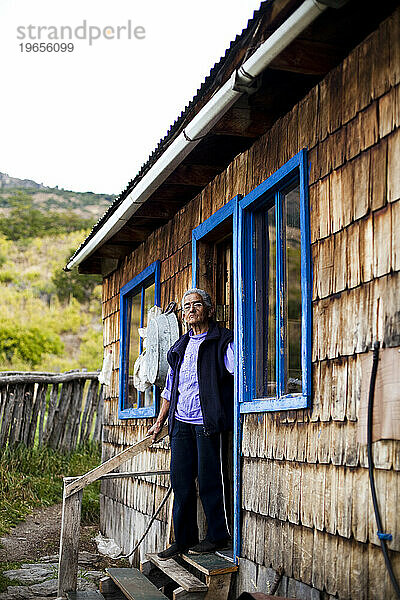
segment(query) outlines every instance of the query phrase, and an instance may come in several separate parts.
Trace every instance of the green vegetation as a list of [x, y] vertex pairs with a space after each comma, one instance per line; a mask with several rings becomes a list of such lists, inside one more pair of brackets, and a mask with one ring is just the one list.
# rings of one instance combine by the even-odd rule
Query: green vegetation
[[[52, 277], [52, 283], [56, 291], [57, 296], [60, 301], [70, 301], [73, 296], [79, 303], [89, 302], [92, 296], [94, 288], [101, 283], [101, 277], [96, 275], [84, 275], [79, 273], [77, 268], [73, 268], [70, 272], [67, 272], [62, 269], [56, 269]], [[72, 256], [74, 250], [71, 250], [69, 254]]]
[[[13, 195], [10, 200], [3, 189], [0, 198], [0, 371], [22, 371], [29, 370], [58, 372], [85, 368], [92, 372], [101, 368], [103, 352], [101, 313], [101, 278], [93, 276], [80, 276], [77, 272], [67, 273], [62, 270], [69, 258], [87, 235], [94, 219], [83, 218], [79, 212], [58, 211], [62, 203], [47, 196], [36, 202], [37, 190], [25, 190]], [[47, 448], [27, 448], [22, 445], [0, 450], [0, 535], [4, 535], [36, 507], [48, 506], [62, 501], [63, 477], [83, 474], [101, 462], [100, 445], [92, 443], [66, 454]], [[97, 523], [99, 516], [99, 481], [84, 489], [81, 520], [87, 524]], [[0, 573], [0, 591], [13, 584]], [[64, 208], [70, 209], [73, 192], [61, 192], [66, 196]], [[78, 198], [81, 212], [85, 215], [82, 197]], [[91, 198], [92, 205], [96, 204], [96, 198]]]
[[[47, 447], [39, 448], [27, 448], [22, 445], [11, 448], [5, 448], [0, 451], [0, 535], [4, 535], [36, 507], [48, 506], [62, 501], [63, 477], [83, 474], [101, 463], [101, 454], [99, 444], [91, 442], [67, 454], [63, 454]], [[84, 490], [82, 505], [82, 524], [94, 524], [98, 522], [99, 514], [99, 482], [95, 482]]]
[[80, 275], [76, 272], [62, 271], [69, 258], [87, 234], [89, 230], [80, 230], [75, 232], [16, 240], [11, 240], [0, 234], [0, 313], [2, 317], [0, 325], [0, 370], [40, 370], [56, 372], [86, 367], [89, 371], [101, 369], [103, 351], [101, 315], [101, 277]]
[[16, 360], [21, 360], [26, 362], [34, 367], [40, 363], [44, 354], [49, 353], [61, 355], [64, 348], [59, 336], [53, 332], [46, 332], [42, 331], [37, 327], [25, 327], [17, 326], [11, 323], [6, 323], [2, 322], [0, 325], [0, 360], [3, 362], [7, 361], [12, 363]]
[[12, 187], [0, 188], [0, 209], [8, 209], [10, 206], [10, 198], [21, 193], [33, 200], [37, 208], [45, 209], [74, 211], [76, 214], [80, 214], [86, 218], [88, 213], [88, 206], [92, 215], [97, 219], [115, 199], [115, 195], [103, 194], [96, 194], [92, 192], [77, 192], [56, 188], [27, 188], [16, 185]]
[[93, 219], [85, 219], [72, 212], [43, 211], [35, 207], [31, 198], [25, 192], [16, 192], [8, 201], [10, 208], [9, 213], [0, 219], [0, 233], [4, 235], [7, 239], [15, 241], [23, 239], [48, 236], [90, 228], [94, 224]]

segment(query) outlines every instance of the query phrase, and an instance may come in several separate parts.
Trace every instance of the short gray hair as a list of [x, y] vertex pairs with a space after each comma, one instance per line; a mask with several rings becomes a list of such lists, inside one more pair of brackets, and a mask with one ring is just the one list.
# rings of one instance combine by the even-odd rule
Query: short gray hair
[[198, 294], [202, 299], [204, 304], [207, 308], [211, 308], [213, 306], [212, 301], [210, 296], [205, 290], [197, 288], [191, 288], [186, 291], [183, 296], [181, 304], [183, 309], [185, 297], [189, 295], [194, 293]]

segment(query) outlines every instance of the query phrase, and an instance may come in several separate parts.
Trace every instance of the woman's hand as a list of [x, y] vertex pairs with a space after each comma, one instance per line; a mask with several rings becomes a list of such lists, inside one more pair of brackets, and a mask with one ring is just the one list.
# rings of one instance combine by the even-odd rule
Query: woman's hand
[[163, 423], [162, 423], [157, 420], [153, 425], [147, 432], [147, 435], [152, 435], [152, 442], [154, 443], [156, 437], [158, 433], [159, 433], [163, 426]]
[[161, 409], [156, 421], [151, 428], [147, 431], [147, 435], [152, 435], [152, 442], [154, 443], [156, 437], [162, 428], [168, 416], [169, 408], [169, 401], [162, 397], [163, 402], [162, 403]]

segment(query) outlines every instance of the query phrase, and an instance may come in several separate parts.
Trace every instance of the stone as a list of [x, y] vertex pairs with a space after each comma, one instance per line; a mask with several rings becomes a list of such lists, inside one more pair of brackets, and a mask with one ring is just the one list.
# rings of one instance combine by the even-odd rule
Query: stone
[[0, 600], [22, 600], [32, 598], [32, 593], [30, 592], [28, 587], [24, 586], [9, 586], [6, 592], [0, 594]]
[[39, 596], [43, 597], [56, 596], [58, 591], [58, 578], [50, 579], [34, 585], [29, 586], [29, 589], [34, 597]]
[[59, 555], [57, 554], [53, 554], [55, 555], [44, 556], [39, 558], [40, 563], [47, 563], [51, 562], [58, 563], [59, 559]]
[[52, 577], [57, 577], [58, 565], [54, 563], [49, 563], [48, 565], [38, 564], [24, 564], [18, 569], [3, 572], [5, 576], [12, 580], [15, 580], [23, 584], [29, 585], [30, 584], [36, 584]]
[[[98, 554], [84, 551], [78, 553], [78, 564], [81, 566], [94, 566], [98, 564], [102, 558], [102, 556]], [[40, 558], [40, 563], [51, 563], [55, 562], [58, 563], [59, 559], [59, 554], [44, 556]]]
[[90, 566], [89, 565], [93, 566], [99, 563], [102, 558], [103, 558], [100, 554], [92, 553], [85, 551], [83, 551], [78, 553], [78, 564], [83, 566], [86, 565]]
[[[24, 564], [18, 569], [6, 571], [3, 574], [10, 579], [26, 585], [9, 586], [6, 592], [0, 594], [0, 600], [49, 600], [57, 597], [58, 587], [58, 562], [42, 562], [40, 563]], [[86, 570], [81, 568], [78, 573], [78, 590], [82, 591], [87, 590], [97, 590], [97, 583], [104, 575], [102, 571]], [[92, 561], [94, 556], [99, 555], [83, 556], [83, 562], [88, 561]], [[54, 560], [55, 556], [45, 558]], [[81, 553], [85, 555], [90, 555], [90, 553]]]

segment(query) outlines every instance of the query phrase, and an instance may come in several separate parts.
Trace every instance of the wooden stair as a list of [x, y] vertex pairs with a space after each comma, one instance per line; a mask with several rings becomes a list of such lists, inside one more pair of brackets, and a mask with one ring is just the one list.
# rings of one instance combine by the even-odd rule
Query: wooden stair
[[[173, 600], [227, 600], [231, 581], [232, 573], [236, 572], [238, 567], [231, 562], [213, 553], [203, 555], [199, 555], [185, 554], [181, 555], [180, 560], [170, 559], [166, 561], [160, 561], [156, 554], [146, 554], [146, 558], [156, 569], [161, 571], [180, 586], [173, 591]], [[185, 567], [186, 562], [191, 571], [195, 571], [196, 575], [189, 572]], [[144, 563], [141, 567], [142, 571], [148, 563]]]
[[208, 586], [178, 563], [176, 560], [172, 559], [164, 560], [160, 560], [156, 554], [146, 554], [146, 558], [154, 565], [187, 592], [203, 592], [203, 596], [208, 590]]
[[[237, 571], [238, 567], [228, 560], [215, 554], [197, 555], [185, 554], [176, 559], [160, 560], [156, 553], [150, 553], [146, 555], [147, 561], [141, 564], [141, 570], [130, 568], [107, 568], [108, 579], [99, 586], [106, 600], [121, 600], [120, 593], [129, 600], [164, 600], [168, 597], [174, 600], [227, 600], [229, 592], [232, 574]], [[102, 600], [93, 598], [72, 598], [69, 600]], [[159, 589], [161, 588], [169, 595], [167, 596]]]
[[152, 584], [146, 576], [137, 569], [133, 568], [110, 568], [105, 570], [112, 580], [128, 600], [168, 600], [166, 596]]
[[187, 554], [182, 555], [183, 560], [190, 564], [207, 576], [212, 576], [233, 573], [237, 571], [238, 567], [232, 562], [214, 553], [201, 555]]

